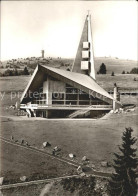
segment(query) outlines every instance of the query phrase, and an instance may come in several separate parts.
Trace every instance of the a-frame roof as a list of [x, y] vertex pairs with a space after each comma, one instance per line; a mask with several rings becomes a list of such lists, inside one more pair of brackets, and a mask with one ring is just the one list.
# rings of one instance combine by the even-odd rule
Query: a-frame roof
[[87, 88], [91, 91], [92, 91], [96, 92], [110, 99], [113, 99], [113, 97], [106, 91], [100, 86], [98, 85], [96, 81], [89, 76], [84, 74], [73, 72], [67, 71], [60, 69], [50, 67], [43, 65], [41, 65], [45, 68], [52, 71], [52, 72], [57, 73], [57, 74], [66, 78], [82, 86]]
[[39, 78], [41, 73], [51, 76], [55, 78], [71, 85], [82, 90], [87, 93], [99, 98], [103, 99], [104, 98], [102, 97], [107, 98], [108, 102], [113, 100], [113, 97], [101, 87], [97, 84], [95, 80], [90, 77], [90, 76], [78, 73], [67, 71], [56, 68], [51, 67], [43, 65], [38, 65], [38, 66], [31, 79], [22, 96], [21, 101], [22, 102], [24, 98], [24, 97], [28, 91], [28, 90], [32, 90], [30, 89], [31, 83], [35, 80], [36, 76], [36, 73], [37, 75], [39, 71]]

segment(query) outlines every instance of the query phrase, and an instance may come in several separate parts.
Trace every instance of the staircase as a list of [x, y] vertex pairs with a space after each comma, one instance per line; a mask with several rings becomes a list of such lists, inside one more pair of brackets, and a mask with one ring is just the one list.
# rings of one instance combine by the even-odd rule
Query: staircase
[[78, 110], [74, 112], [69, 115], [68, 118], [75, 118], [76, 117], [85, 115], [86, 117], [86, 113], [90, 111], [88, 110], [84, 111], [86, 110], [80, 111], [82, 110]]
[[84, 109], [82, 109], [75, 111], [66, 117], [70, 118], [83, 117], [81, 118], [86, 117], [91, 113], [89, 113], [92, 107], [94, 111], [95, 109], [100, 110], [104, 109], [103, 110], [105, 109], [110, 111], [111, 109], [112, 111], [112, 105], [93, 105], [89, 106], [86, 110]]
[[[80, 117], [84, 117], [85, 114], [85, 117], [89, 115], [90, 110], [88, 109], [86, 110], [79, 110], [75, 111], [66, 117], [70, 118], [74, 118], [80, 116]], [[90, 109], [92, 106], [89, 106]]]

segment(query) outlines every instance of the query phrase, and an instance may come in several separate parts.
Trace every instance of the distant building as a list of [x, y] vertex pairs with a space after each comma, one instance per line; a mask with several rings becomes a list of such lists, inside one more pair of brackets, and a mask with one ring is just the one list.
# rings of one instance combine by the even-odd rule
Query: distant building
[[[113, 109], [121, 108], [121, 104], [114, 95], [114, 98], [100, 86], [97, 84], [95, 76], [94, 60], [92, 39], [91, 20], [90, 15], [87, 15], [84, 26], [82, 34], [78, 48], [75, 60], [71, 71], [67, 71], [43, 65], [38, 65], [35, 70], [27, 86], [22, 95], [20, 105], [20, 109], [27, 111], [29, 116], [38, 116], [47, 118], [62, 117], [66, 117], [71, 118], [88, 116], [92, 118], [102, 114], [108, 112]], [[116, 88], [115, 91], [117, 96]]]
[[44, 57], [44, 52], [46, 51], [42, 50], [41, 49], [42, 57], [43, 59]]

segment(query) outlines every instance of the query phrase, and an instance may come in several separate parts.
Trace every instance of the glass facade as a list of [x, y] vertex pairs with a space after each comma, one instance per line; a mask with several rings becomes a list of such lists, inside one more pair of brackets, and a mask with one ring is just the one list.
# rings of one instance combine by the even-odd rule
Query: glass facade
[[46, 105], [47, 104], [46, 99], [47, 101], [47, 94], [45, 93], [39, 93], [33, 96], [33, 100], [32, 103], [35, 104]]
[[109, 105], [104, 100], [93, 97], [93, 96], [86, 93], [79, 89], [78, 89], [66, 84], [65, 92], [49, 92], [49, 94], [45, 93], [42, 93], [42, 87], [39, 91], [38, 95], [34, 97], [32, 103], [34, 104], [43, 105], [47, 105], [47, 99], [50, 99], [50, 101], [48, 101], [49, 104], [49, 102], [52, 103], [48, 105], [64, 105], [73, 106], [79, 105], [83, 106], [94, 105]]

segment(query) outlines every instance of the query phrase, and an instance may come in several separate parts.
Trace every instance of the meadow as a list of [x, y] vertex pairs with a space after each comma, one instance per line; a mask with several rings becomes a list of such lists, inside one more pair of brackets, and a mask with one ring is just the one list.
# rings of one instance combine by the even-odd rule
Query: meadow
[[[55, 159], [33, 151], [24, 149], [25, 148], [18, 147], [5, 142], [1, 141], [1, 147], [2, 151], [1, 156], [1, 173], [0, 175], [4, 177], [4, 184], [7, 184], [21, 182], [20, 179], [21, 176], [25, 176], [27, 177], [27, 181], [43, 179], [50, 178], [59, 177], [61, 176], [75, 174], [76, 172], [75, 167], [72, 166], [58, 160], [55, 161]], [[19, 138], [22, 136], [17, 134]], [[11, 127], [13, 129], [12, 124]]]

